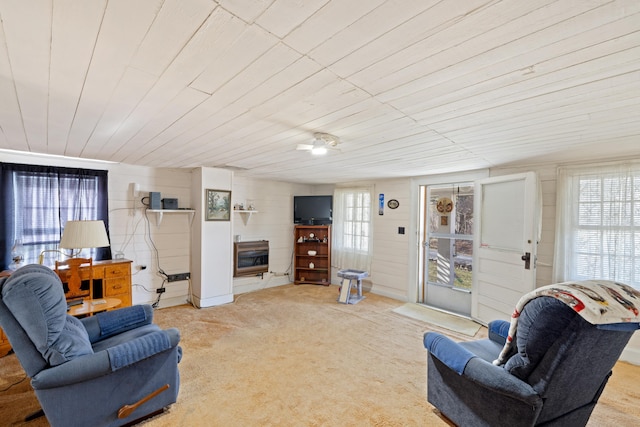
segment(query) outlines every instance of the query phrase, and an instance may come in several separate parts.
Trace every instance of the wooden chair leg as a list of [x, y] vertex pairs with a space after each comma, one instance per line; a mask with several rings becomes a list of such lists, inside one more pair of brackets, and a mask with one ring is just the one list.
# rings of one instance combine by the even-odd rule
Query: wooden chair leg
[[148, 395], [139, 400], [139, 401], [129, 405], [123, 405], [118, 412], [118, 418], [122, 419], [127, 417], [140, 406], [161, 393], [170, 388], [169, 384], [166, 384], [161, 387]]

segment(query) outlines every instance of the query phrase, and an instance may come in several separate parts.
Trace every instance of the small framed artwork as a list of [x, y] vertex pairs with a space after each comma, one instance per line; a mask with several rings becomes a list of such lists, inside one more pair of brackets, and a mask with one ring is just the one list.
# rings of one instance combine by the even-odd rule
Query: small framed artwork
[[443, 216], [440, 217], [440, 225], [443, 226], [448, 226], [448, 216], [443, 215]]
[[206, 206], [205, 221], [230, 221], [231, 205], [231, 191], [220, 190], [206, 189]]

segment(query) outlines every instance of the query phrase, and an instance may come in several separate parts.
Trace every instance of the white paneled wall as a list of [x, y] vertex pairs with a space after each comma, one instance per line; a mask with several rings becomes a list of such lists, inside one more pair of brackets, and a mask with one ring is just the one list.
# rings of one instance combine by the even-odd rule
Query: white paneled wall
[[234, 277], [234, 293], [237, 294], [288, 283], [292, 281], [285, 273], [291, 272], [292, 266], [293, 236], [293, 195], [310, 195], [313, 187], [306, 185], [244, 178], [235, 176], [232, 197], [234, 204], [241, 203], [247, 208], [251, 203], [257, 212], [250, 216], [244, 213], [233, 212], [233, 233], [243, 241], [262, 240], [268, 240], [270, 249], [269, 260], [269, 273], [265, 273], [262, 278], [258, 276]]
[[[189, 246], [190, 240], [190, 225], [187, 214], [165, 215], [161, 225], [157, 227], [155, 214], [145, 215], [145, 207], [140, 200], [151, 191], [160, 192], [162, 198], [178, 198], [179, 207], [190, 207], [190, 189], [191, 171], [187, 169], [165, 169], [81, 160], [33, 155], [11, 154], [4, 152], [0, 155], [0, 161], [9, 162], [109, 170], [109, 231], [114, 258], [119, 251], [127, 259], [132, 260], [132, 293], [133, 303], [151, 303], [156, 301], [158, 295], [155, 290], [162, 285], [163, 279], [158, 273], [159, 268], [169, 274], [174, 273], [189, 272], [190, 260]], [[166, 292], [162, 295], [161, 306], [185, 303], [188, 293], [189, 281], [166, 283]], [[140, 193], [135, 199], [131, 190], [132, 183], [138, 183]]]
[[[411, 194], [411, 180], [385, 180], [375, 182], [374, 243], [374, 258], [369, 280], [365, 282], [365, 288], [369, 288], [371, 292], [402, 300], [415, 301], [414, 289], [411, 282], [416, 264], [411, 262], [412, 253], [411, 246], [415, 242], [409, 233], [412, 207], [419, 204], [411, 198], [417, 198], [418, 194]], [[537, 173], [541, 182], [543, 203], [541, 240], [538, 249], [537, 287], [553, 283], [552, 276], [554, 249], [556, 210], [556, 172], [558, 165], [552, 164], [526, 166], [505, 168], [494, 168], [489, 171], [490, 176], [496, 176], [533, 171]], [[620, 359], [636, 364], [640, 364], [640, 334], [635, 334]], [[385, 193], [385, 205], [384, 216], [379, 216], [377, 212], [377, 196], [381, 193]], [[394, 211], [389, 209], [386, 203], [391, 197], [400, 201], [400, 207]], [[397, 234], [398, 226], [406, 226], [406, 235]], [[459, 181], [469, 180], [469, 173], [461, 173]]]
[[[159, 268], [168, 274], [190, 272], [192, 228], [189, 213], [165, 214], [159, 227], [155, 213], [147, 213], [142, 200], [150, 191], [161, 192], [161, 198], [177, 198], [180, 209], [192, 207], [191, 199], [192, 173], [190, 169], [165, 169], [34, 155], [10, 154], [2, 152], [0, 161], [7, 162], [104, 169], [109, 171], [109, 212], [111, 246], [114, 257], [120, 252], [124, 258], [132, 260], [133, 303], [154, 303], [158, 296], [155, 290], [163, 285], [163, 277], [158, 274]], [[242, 236], [242, 240], [270, 240], [270, 272], [262, 277], [244, 277], [234, 279], [234, 294], [285, 284], [291, 281], [284, 273], [290, 271], [293, 246], [293, 196], [312, 194], [317, 190], [332, 195], [332, 186], [320, 186], [316, 189], [308, 185], [234, 177], [232, 193], [233, 203], [253, 203], [258, 211], [244, 224], [244, 214], [232, 213], [233, 234]], [[160, 307], [186, 303], [189, 295], [189, 281], [165, 283], [166, 292], [161, 295]], [[138, 185], [139, 193], [134, 199], [132, 188], [134, 183]]]
[[[409, 255], [411, 206], [410, 180], [406, 179], [378, 181], [374, 184], [373, 234], [374, 244], [372, 265], [368, 280], [363, 281], [366, 288], [370, 288], [371, 292], [402, 300], [408, 300], [410, 259]], [[383, 215], [379, 215], [378, 204], [379, 193], [384, 193], [384, 206]], [[386, 203], [391, 199], [397, 199], [400, 206], [396, 209], [390, 209]], [[399, 234], [399, 227], [404, 227], [406, 234]]]
[[[118, 164], [110, 167], [109, 182], [110, 230], [113, 255], [120, 253], [126, 258], [132, 260], [133, 303], [154, 302], [158, 295], [154, 289], [162, 287], [163, 277], [157, 273], [161, 270], [168, 274], [190, 272], [190, 256], [189, 249], [191, 232], [188, 213], [163, 215], [162, 222], [158, 227], [156, 214], [146, 212], [146, 207], [142, 201], [151, 191], [160, 193], [162, 198], [178, 198], [178, 207], [191, 208], [190, 192], [191, 174], [190, 169], [162, 169]], [[189, 284], [188, 280], [179, 282], [165, 283], [166, 291], [161, 297], [161, 306], [180, 304], [185, 302]], [[133, 182], [139, 185], [139, 194], [134, 198], [131, 189]], [[141, 266], [147, 266], [143, 271]]]
[[207, 220], [205, 213], [209, 203], [207, 190], [232, 191], [233, 179], [233, 171], [217, 168], [196, 168], [192, 170], [191, 189], [192, 199], [196, 208], [195, 216], [192, 226], [191, 262], [192, 280], [192, 303], [198, 307], [209, 307], [233, 302], [233, 285], [232, 281], [233, 269], [232, 223], [230, 212], [228, 220]]
[[[162, 197], [177, 198], [181, 207], [191, 207], [191, 169], [164, 169], [118, 164], [110, 164], [27, 155], [1, 153], [0, 161], [8, 162], [80, 167], [109, 170], [110, 237], [114, 256], [119, 252], [132, 261], [133, 303], [150, 303], [155, 301], [158, 295], [154, 290], [162, 285], [163, 279], [157, 272], [159, 268], [169, 274], [190, 271], [191, 226], [188, 214], [164, 215], [161, 226], [157, 226], [154, 214], [146, 214], [141, 199], [151, 191], [160, 191]], [[236, 175], [233, 180], [232, 197], [233, 203], [253, 204], [257, 212], [249, 218], [239, 213], [232, 213], [232, 234], [241, 236], [242, 240], [270, 240], [270, 272], [263, 276], [233, 278], [233, 293], [238, 294], [289, 283], [291, 279], [283, 273], [290, 272], [293, 246], [292, 204], [294, 195], [321, 194], [333, 194], [333, 186], [314, 186], [241, 177]], [[410, 283], [414, 274], [411, 245], [415, 243], [410, 231], [417, 194], [412, 194], [412, 181], [408, 179], [378, 181], [374, 183], [374, 253], [370, 277], [363, 282], [367, 291], [404, 301], [415, 301], [414, 288]], [[532, 170], [538, 173], [542, 184], [543, 208], [542, 235], [538, 250], [537, 286], [541, 286], [551, 283], [555, 230], [556, 192], [556, 165], [490, 169], [490, 175], [495, 176], [522, 172]], [[160, 302], [161, 307], [185, 303], [189, 294], [189, 281], [165, 283], [167, 289]], [[624, 360], [640, 364], [640, 336], [635, 336], [622, 356]], [[377, 202], [379, 193], [385, 194], [384, 215], [378, 215]], [[391, 198], [399, 200], [399, 207], [394, 210], [388, 208], [385, 203]], [[131, 190], [131, 183], [138, 183], [140, 194], [134, 199]], [[332, 283], [341, 283], [334, 267]], [[398, 227], [405, 227], [405, 234], [398, 234]], [[467, 180], [468, 176], [461, 174], [461, 180]]]
[[[538, 249], [538, 266], [536, 282], [538, 287], [544, 286], [553, 283], [552, 273], [554, 253], [555, 227], [556, 215], [556, 173], [558, 165], [545, 165], [541, 166], [537, 166], [506, 168], [497, 168], [491, 169], [491, 175], [495, 176], [530, 171], [534, 171], [538, 174], [542, 188], [543, 207], [542, 220], [542, 234]], [[634, 335], [622, 354], [621, 359], [636, 364], [640, 364], [640, 334], [634, 334]]]

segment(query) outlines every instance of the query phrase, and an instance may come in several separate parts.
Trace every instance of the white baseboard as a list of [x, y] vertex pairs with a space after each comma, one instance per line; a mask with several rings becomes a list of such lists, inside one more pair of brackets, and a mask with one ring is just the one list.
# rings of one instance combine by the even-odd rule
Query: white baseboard
[[406, 294], [401, 292], [403, 291], [395, 289], [383, 287], [379, 285], [375, 285], [368, 289], [365, 285], [363, 290], [379, 295], [386, 297], [404, 302], [416, 302], [414, 301], [409, 301]]
[[640, 365], [640, 349], [634, 348], [630, 348], [628, 345], [622, 353], [619, 360], [622, 361], [630, 363], [636, 365]]
[[233, 302], [234, 298], [233, 294], [228, 294], [220, 296], [211, 298], [202, 299], [194, 295], [194, 305], [198, 308], [203, 308], [216, 306]]
[[[181, 305], [188, 304], [189, 304], [188, 299], [184, 296], [178, 296], [180, 297], [166, 298], [161, 298], [159, 303], [158, 308], [164, 308]], [[151, 304], [155, 303], [155, 301], [154, 301], [149, 304]]]
[[234, 278], [233, 291], [234, 295], [257, 291], [263, 289], [285, 285], [289, 284], [291, 282], [288, 276], [279, 276], [277, 277], [272, 275], [266, 276], [263, 280], [252, 278]]

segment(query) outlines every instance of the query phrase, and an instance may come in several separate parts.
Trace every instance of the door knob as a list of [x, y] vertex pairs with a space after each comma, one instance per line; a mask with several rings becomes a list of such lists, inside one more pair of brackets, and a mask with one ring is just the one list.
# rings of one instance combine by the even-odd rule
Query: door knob
[[531, 254], [528, 252], [526, 252], [521, 258], [524, 262], [525, 260], [525, 269], [529, 270], [530, 268], [530, 264]]

